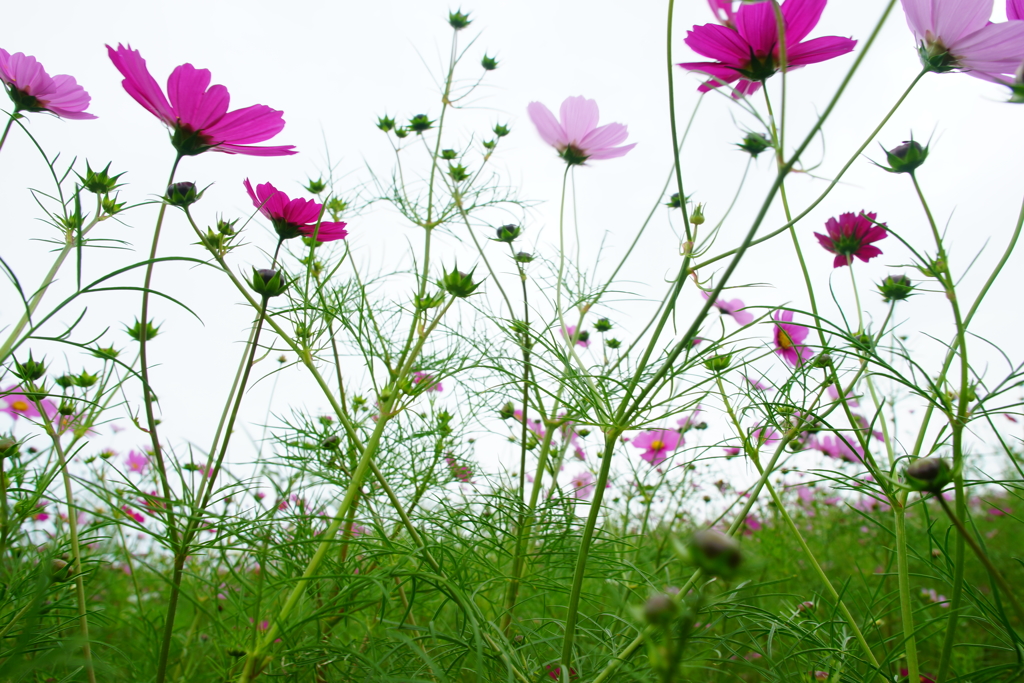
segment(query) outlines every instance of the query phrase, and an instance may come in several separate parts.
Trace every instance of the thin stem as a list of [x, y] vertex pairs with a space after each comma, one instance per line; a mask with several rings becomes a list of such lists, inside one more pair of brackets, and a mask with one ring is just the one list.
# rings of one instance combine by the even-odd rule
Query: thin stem
[[0, 136], [0, 150], [2, 150], [3, 146], [12, 127], [15, 119], [16, 114], [12, 113], [9, 118], [7, 123], [4, 129], [2, 136]]

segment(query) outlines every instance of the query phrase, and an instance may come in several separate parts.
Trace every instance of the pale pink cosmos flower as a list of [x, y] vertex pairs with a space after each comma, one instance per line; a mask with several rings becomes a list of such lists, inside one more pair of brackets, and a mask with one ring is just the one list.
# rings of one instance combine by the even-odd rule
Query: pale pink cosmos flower
[[149, 457], [143, 452], [133, 450], [127, 455], [126, 463], [130, 472], [135, 472], [140, 474], [144, 474], [149, 465], [150, 461]]
[[579, 165], [588, 160], [610, 159], [625, 156], [637, 143], [619, 146], [628, 136], [627, 126], [617, 123], [598, 126], [599, 112], [597, 103], [581, 96], [567, 98], [560, 107], [560, 122], [546, 106], [538, 102], [531, 102], [526, 109], [543, 140], [557, 149], [561, 157], [570, 165]]
[[[1013, 75], [1024, 60], [1024, 24], [1013, 21], [993, 24], [990, 20], [995, 0], [902, 0], [908, 23], [917, 43], [923, 65], [929, 70], [936, 72], [962, 71], [985, 80], [1001, 82], [1006, 80], [1003, 75]], [[1007, 14], [1012, 19], [1022, 19], [1020, 0], [1010, 0], [1007, 4]]]
[[751, 439], [755, 448], [759, 448], [765, 445], [771, 446], [781, 440], [781, 436], [777, 430], [770, 425], [760, 426], [755, 426], [751, 433]]
[[20, 52], [11, 54], [0, 48], [0, 79], [4, 84], [8, 94], [15, 106], [15, 111], [41, 112], [46, 111], [67, 119], [96, 119], [94, 115], [84, 112], [91, 100], [90, 96], [72, 76], [66, 75], [49, 76], [41, 64], [33, 57]]
[[281, 240], [294, 238], [300, 235], [311, 236], [315, 233], [318, 243], [343, 239], [347, 236], [346, 222], [321, 221], [318, 228], [317, 223], [321, 216], [323, 205], [313, 200], [297, 198], [292, 200], [283, 192], [278, 190], [270, 183], [258, 184], [255, 193], [248, 178], [243, 183], [254, 205], [266, 218], [270, 219]]
[[570, 480], [570, 484], [573, 490], [574, 496], [578, 499], [587, 499], [591, 497], [594, 491], [596, 485], [594, 475], [588, 470], [583, 470]]
[[818, 440], [815, 447], [824, 454], [830, 457], [854, 463], [861, 462], [863, 458], [863, 449], [854, 442], [852, 446], [847, 442], [852, 442], [850, 438], [841, 438], [835, 435], [826, 435]]
[[663, 463], [667, 458], [669, 453], [684, 445], [684, 438], [678, 431], [663, 429], [643, 432], [632, 439], [631, 444], [636, 447], [644, 450], [640, 457], [655, 467]]
[[[0, 413], [7, 413], [14, 421], [20, 417], [31, 418], [40, 417], [40, 413], [36, 406], [35, 402], [27, 397], [18, 386], [14, 385], [0, 391]], [[44, 397], [40, 402], [46, 415], [51, 418], [57, 413], [57, 408], [53, 401]]]
[[[744, 302], [739, 299], [726, 300], [724, 299], [716, 299], [713, 305], [723, 315], [728, 315], [733, 317], [736, 322], [742, 326], [749, 324], [754, 321], [755, 317], [753, 313], [742, 310], [745, 306]], [[710, 299], [710, 295], [707, 291], [702, 291], [702, 295], [705, 300]]]
[[[540, 419], [536, 419], [532, 420], [527, 420], [527, 428], [535, 434], [538, 439], [542, 439], [545, 435], [545, 431], [543, 427]], [[517, 409], [512, 413], [515, 419], [522, 423], [523, 419], [523, 413], [521, 409]]]
[[803, 343], [809, 334], [809, 330], [802, 326], [791, 324], [793, 320], [793, 312], [788, 310], [777, 311], [772, 317], [775, 322], [774, 336], [775, 352], [791, 365], [797, 367], [815, 355], [813, 351]]
[[[839, 393], [834, 383], [825, 388], [827, 394], [833, 402], [839, 401]], [[849, 407], [859, 407], [859, 403], [853, 395], [852, 391], [846, 394], [846, 402]]]
[[694, 428], [701, 424], [705, 412], [699, 403], [694, 409], [692, 413], [681, 418], [677, 421], [680, 431], [686, 431]]
[[577, 334], [577, 326], [567, 326], [562, 329], [562, 336], [567, 340], [576, 339], [576, 345], [587, 349], [591, 343], [589, 332], [586, 330], [581, 331]]
[[[697, 89], [703, 92], [738, 81], [732, 95], [738, 97], [754, 93], [760, 88], [761, 82], [775, 74], [780, 68], [780, 43], [772, 3], [768, 2], [742, 3], [731, 18], [734, 27], [711, 24], [696, 26], [688, 32], [684, 42], [697, 53], [714, 61], [708, 62], [689, 62], [678, 64], [684, 69], [707, 74], [712, 78]], [[828, 60], [850, 52], [856, 44], [855, 40], [834, 36], [804, 40], [817, 24], [828, 0], [785, 0], [781, 6], [785, 29], [787, 68], [795, 68]]]
[[274, 137], [285, 125], [281, 112], [264, 105], [254, 105], [228, 112], [230, 95], [224, 85], [211, 85], [210, 70], [196, 68], [188, 63], [176, 67], [167, 80], [167, 97], [146, 67], [146, 63], [138, 51], [119, 44], [116, 50], [107, 44], [108, 56], [124, 77], [122, 84], [130, 96], [172, 130], [171, 142], [181, 156], [196, 155], [209, 150], [232, 154], [259, 156], [275, 156], [295, 154], [294, 146], [252, 146]]

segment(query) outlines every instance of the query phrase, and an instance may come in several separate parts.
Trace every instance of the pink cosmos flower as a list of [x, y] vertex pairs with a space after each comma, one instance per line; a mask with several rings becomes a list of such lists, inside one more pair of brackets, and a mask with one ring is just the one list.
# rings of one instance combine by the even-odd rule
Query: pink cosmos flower
[[325, 242], [343, 239], [348, 235], [345, 222], [320, 221], [318, 230], [316, 225], [322, 214], [322, 204], [312, 200], [298, 198], [290, 200], [287, 194], [278, 190], [270, 183], [258, 184], [255, 193], [249, 180], [245, 179], [243, 183], [254, 205], [266, 218], [270, 219], [281, 240], [293, 238], [300, 235], [311, 236], [316, 233], [317, 242]]
[[788, 310], [777, 311], [772, 317], [775, 322], [774, 336], [775, 352], [791, 365], [797, 367], [814, 355], [813, 351], [807, 346], [802, 344], [809, 334], [809, 330], [804, 327], [786, 323], [791, 323], [793, 319], [793, 312]]
[[591, 343], [589, 332], [586, 330], [580, 331], [578, 335], [576, 326], [568, 326], [563, 328], [562, 335], [566, 340], [576, 339], [576, 345], [587, 349]]
[[142, 525], [145, 521], [145, 517], [140, 513], [134, 510], [127, 505], [123, 505], [121, 509], [124, 514], [129, 517], [137, 523]]
[[781, 436], [776, 429], [769, 425], [760, 426], [756, 426], [751, 432], [751, 439], [755, 448], [759, 448], [765, 445], [771, 446], [781, 440]]
[[413, 384], [418, 385], [422, 383], [425, 388], [424, 392], [443, 392], [443, 387], [441, 383], [436, 381], [432, 375], [421, 371], [416, 371], [413, 375]]
[[148, 70], [138, 51], [119, 44], [116, 50], [107, 44], [109, 58], [124, 77], [122, 84], [129, 95], [172, 130], [171, 142], [181, 156], [196, 155], [209, 150], [232, 154], [259, 156], [275, 156], [295, 154], [294, 146], [255, 146], [251, 144], [269, 140], [282, 130], [285, 124], [281, 112], [264, 105], [256, 105], [228, 112], [230, 95], [224, 85], [211, 85], [210, 70], [196, 68], [188, 63], [176, 67], [168, 79], [166, 96]]
[[711, 9], [717, 20], [722, 24], [730, 28], [735, 28], [734, 20], [735, 18], [735, 12], [733, 8], [734, 0], [708, 0]]
[[599, 112], [597, 103], [581, 96], [567, 98], [560, 107], [560, 123], [545, 105], [538, 102], [531, 102], [526, 109], [543, 140], [557, 149], [561, 157], [570, 165], [579, 165], [590, 159], [596, 160], [620, 157], [629, 152], [637, 143], [619, 146], [628, 136], [627, 126], [617, 123], [598, 126]]
[[41, 112], [47, 111], [65, 119], [96, 119], [94, 115], [85, 112], [91, 99], [88, 93], [70, 75], [58, 75], [50, 77], [40, 63], [33, 57], [20, 52], [11, 54], [0, 48], [0, 79], [4, 84], [8, 94], [15, 106], [15, 111]]
[[[0, 391], [0, 413], [7, 413], [12, 419], [17, 420], [19, 416], [29, 418], [41, 417], [36, 404], [31, 400], [16, 386], [12, 386]], [[48, 417], [53, 417], [57, 412], [57, 406], [49, 398], [43, 398], [40, 402]]]
[[851, 265], [854, 256], [865, 262], [882, 254], [881, 250], [871, 243], [887, 238], [888, 234], [883, 224], [878, 225], [874, 223], [876, 216], [875, 212], [866, 213], [862, 211], [858, 214], [850, 213], [842, 213], [838, 219], [830, 218], [826, 223], [827, 235], [813, 233], [823, 248], [836, 255], [833, 264], [834, 268]]
[[[745, 306], [744, 302], [739, 299], [726, 300], [724, 299], [715, 299], [714, 306], [723, 315], [729, 315], [733, 317], [737, 323], [743, 326], [751, 323], [755, 318], [754, 314], [750, 312], [742, 310]], [[702, 295], [705, 300], [710, 299], [710, 295], [707, 291], [702, 291]]]
[[445, 460], [453, 477], [463, 483], [472, 483], [473, 470], [466, 465], [458, 463], [458, 462], [455, 458], [448, 456]]
[[847, 462], [861, 462], [863, 457], [863, 451], [860, 446], [854, 443], [852, 447], [847, 442], [851, 438], [843, 439], [834, 435], [826, 435], [817, 441], [816, 448], [826, 455], [833, 458], [840, 459]]
[[[714, 61], [708, 62], [686, 62], [678, 65], [685, 69], [707, 74], [712, 78], [697, 88], [701, 93], [739, 80], [732, 94], [737, 97], [754, 93], [760, 88], [761, 83], [780, 69], [780, 46], [776, 19], [771, 2], [742, 3], [730, 19], [735, 28], [713, 24], [696, 26], [688, 32], [684, 42], [697, 53]], [[786, 29], [785, 38], [787, 67], [794, 68], [831, 59], [852, 51], [857, 42], [851, 39], [832, 36], [803, 40], [817, 24], [828, 0], [786, 0], [780, 5]], [[724, 1], [716, 4], [724, 10]]]
[[148, 456], [141, 452], [135, 450], [131, 450], [128, 455], [126, 461], [129, 471], [141, 474], [145, 473], [150, 461]]
[[705, 412], [699, 403], [694, 409], [692, 413], [681, 418], [677, 421], [680, 431], [684, 432], [690, 429], [696, 428], [703, 421], [702, 417]]
[[747, 376], [742, 377], [755, 389], [762, 391], [769, 391], [774, 388], [758, 380], [751, 378]]
[[50, 515], [45, 511], [45, 507], [48, 505], [48, 501], [41, 500], [36, 503], [36, 510], [39, 511], [32, 515], [32, 519], [36, 521], [47, 521]]
[[[826, 392], [827, 394], [833, 402], [839, 401], [839, 391], [833, 383], [826, 388]], [[852, 392], [846, 394], [846, 402], [848, 406], [852, 408], [859, 407], [859, 402], [853, 396]]]
[[[928, 676], [924, 674], [920, 674], [920, 683], [936, 683], [933, 679]], [[909, 676], [909, 670], [901, 667], [900, 671], [900, 675], [905, 679]]]
[[578, 499], [588, 499], [592, 495], [596, 485], [594, 475], [588, 470], [583, 470], [570, 480], [570, 485], [572, 486], [574, 496]]
[[[538, 439], [543, 439], [545, 432], [540, 419], [535, 419], [533, 420], [527, 420], [527, 428], [535, 434]], [[522, 424], [523, 419], [523, 413], [521, 409], [516, 409], [513, 414], [514, 418]]]
[[[908, 23], [917, 43], [922, 63], [929, 70], [940, 73], [958, 70], [979, 78], [992, 81], [1005, 81], [1004, 74], [1013, 75], [1024, 60], [1024, 25], [1014, 21], [995, 23], [989, 21], [994, 5], [993, 0], [902, 0]], [[1007, 4], [1007, 14], [1012, 19], [1021, 19], [1022, 3], [1018, 0], [1010, 0]]]
[[655, 467], [663, 463], [668, 458], [668, 453], [674, 451], [685, 443], [683, 437], [678, 431], [662, 429], [643, 432], [632, 439], [632, 445], [638, 448], [645, 449], [640, 457]]

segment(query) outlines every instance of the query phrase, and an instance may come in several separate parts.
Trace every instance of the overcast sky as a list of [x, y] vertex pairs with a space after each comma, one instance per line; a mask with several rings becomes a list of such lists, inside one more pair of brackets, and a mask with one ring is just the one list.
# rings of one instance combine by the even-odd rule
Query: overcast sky
[[[124, 92], [103, 45], [124, 42], [139, 50], [160, 84], [182, 62], [205, 68], [231, 92], [233, 108], [261, 102], [284, 111], [287, 127], [271, 144], [295, 144], [302, 153], [292, 157], [258, 158], [210, 153], [184, 160], [177, 178], [213, 185], [195, 212], [210, 224], [217, 213], [244, 217], [253, 211], [241, 183], [247, 177], [298, 194], [300, 181], [326, 173], [328, 152], [341, 188], [355, 188], [390, 168], [390, 145], [373, 124], [384, 113], [401, 119], [441, 111], [437, 86], [450, 47], [449, 2], [308, 2], [292, 5], [260, 1], [85, 3], [60, 0], [6, 6], [0, 47], [35, 55], [51, 74], [70, 73], [90, 92], [96, 121], [65, 121], [30, 115], [31, 129], [48, 151], [126, 172], [122, 198], [137, 202], [162, 191], [174, 155], [163, 126]], [[482, 136], [499, 121], [512, 127], [494, 162], [522, 199], [538, 203], [525, 216], [529, 247], [554, 258], [562, 163], [540, 139], [524, 113], [529, 101], [541, 101], [554, 110], [568, 95], [584, 95], [599, 102], [603, 122], [625, 122], [637, 147], [624, 158], [588, 164], [575, 173], [584, 261], [592, 264], [603, 238], [607, 273], [657, 199], [671, 162], [666, 86], [664, 2], [484, 0], [462, 6], [474, 22], [459, 38], [468, 47], [464, 77], [475, 78], [485, 52], [499, 61], [465, 109], [452, 118], [459, 142]], [[959, 273], [980, 253], [961, 286], [969, 300], [1004, 247], [1021, 206], [1024, 108], [1005, 104], [1006, 89], [963, 75], [927, 75], [877, 139], [889, 148], [910, 137], [932, 141], [932, 157], [919, 174], [939, 223], [948, 224], [953, 269]], [[156, 308], [168, 334], [153, 343], [155, 361], [164, 364], [154, 375], [171, 438], [208, 443], [216, 417], [210, 403], [225, 395], [251, 318], [227, 283], [202, 270], [160, 267], [156, 284], [176, 291], [203, 318], [203, 325], [164, 304]], [[814, 199], [914, 78], [921, 66], [899, 5], [825, 130], [824, 144], [810, 147], [807, 162], [825, 161], [809, 175], [797, 174], [788, 183], [791, 203], [797, 211]], [[886, 174], [864, 159], [856, 162], [839, 187], [800, 225], [799, 233], [814, 278], [825, 284], [832, 275], [839, 304], [850, 302], [847, 272], [837, 271], [811, 235], [832, 215], [865, 209], [926, 248], [928, 229], [907, 177]], [[730, 201], [747, 158], [732, 145], [757, 123], [726, 98], [713, 94], [702, 104], [683, 156], [685, 188], [707, 204], [708, 221], [713, 224]], [[47, 190], [45, 170], [26, 137], [15, 131], [0, 155], [3, 255], [29, 283], [49, 264], [45, 245], [25, 238], [47, 234], [26, 185]], [[807, 306], [789, 238], [754, 249], [734, 284], [769, 283], [737, 293], [750, 304]], [[659, 212], [622, 275], [629, 288], [645, 297], [659, 297], [678, 264], [678, 242], [666, 212]], [[419, 235], [392, 210], [376, 209], [350, 220], [350, 244], [368, 269], [387, 269]], [[1017, 253], [976, 323], [978, 333], [1019, 361], [1024, 257]], [[855, 57], [847, 56], [791, 72], [788, 141], [799, 141]], [[930, 334], [946, 340], [952, 331], [948, 305], [941, 295], [927, 295], [901, 308], [907, 333], [923, 354], [938, 355]], [[885, 4], [879, 0], [832, 0], [812, 36], [839, 35], [865, 40]], [[772, 177], [772, 160], [765, 154], [755, 163], [742, 198], [723, 231], [723, 245], [744, 234]], [[148, 207], [131, 212], [124, 225], [106, 223], [102, 234], [147, 249], [156, 209]], [[705, 1], [677, 2], [673, 59], [695, 59], [682, 40], [688, 27], [713, 20]], [[863, 284], [906, 269], [910, 255], [891, 238], [882, 244], [886, 255], [856, 270]], [[276, 410], [292, 402], [322, 411], [327, 407], [297, 370], [282, 379]], [[127, 347], [121, 327], [137, 316], [135, 295], [93, 311], [114, 330], [103, 339]], [[200, 256], [182, 216], [171, 214], [160, 253]], [[698, 100], [696, 77], [676, 70], [679, 119], [684, 123]], [[270, 382], [254, 389], [244, 414], [248, 423], [263, 421]], [[622, 307], [605, 309], [627, 337], [641, 325]], [[991, 358], [993, 375], [1003, 373], [996, 353], [977, 342], [976, 364]], [[95, 275], [127, 256], [113, 253], [98, 256], [89, 270]], [[255, 245], [235, 255], [239, 268], [261, 263]], [[0, 298], [4, 325], [17, 315], [9, 291]], [[248, 240], [265, 247], [272, 241], [265, 229], [255, 228]], [[869, 317], [884, 314], [880, 300], [865, 296]], [[827, 313], [837, 314], [824, 285], [819, 296]], [[689, 311], [702, 303], [694, 291], [683, 294]], [[784, 222], [778, 205], [771, 212], [770, 227]], [[883, 161], [879, 145], [871, 145], [865, 156]], [[762, 112], [762, 97], [751, 101]]]

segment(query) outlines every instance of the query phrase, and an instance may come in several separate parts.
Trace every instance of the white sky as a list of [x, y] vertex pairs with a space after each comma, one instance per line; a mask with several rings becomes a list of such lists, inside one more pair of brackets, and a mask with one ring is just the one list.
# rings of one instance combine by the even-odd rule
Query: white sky
[[[435, 83], [449, 51], [448, 2], [308, 2], [285, 9], [273, 2], [107, 2], [102, 5], [58, 0], [6, 6], [0, 47], [35, 55], [51, 74], [70, 73], [91, 93], [97, 121], [61, 121], [33, 114], [30, 126], [47, 150], [127, 172], [121, 198], [136, 202], [162, 191], [173, 156], [163, 126], [124, 92], [103, 43], [126, 42], [139, 49], [160, 84], [177, 64], [188, 62], [207, 69], [231, 91], [233, 108], [261, 102], [284, 111], [287, 127], [271, 144], [295, 144], [302, 153], [285, 159], [206, 154], [184, 160], [177, 179], [213, 185], [195, 213], [210, 224], [217, 213], [243, 217], [253, 211], [241, 183], [246, 176], [298, 195], [299, 183], [326, 170], [325, 141], [343, 188], [368, 182], [367, 164], [385, 175], [391, 166], [388, 143], [373, 124], [382, 113], [401, 118], [441, 110]], [[554, 110], [566, 96], [582, 94], [600, 103], [603, 122], [626, 122], [637, 148], [621, 159], [595, 163], [575, 173], [584, 261], [592, 264], [602, 237], [612, 255], [626, 246], [656, 199], [671, 162], [666, 92], [664, 2], [566, 2], [481, 0], [463, 6], [474, 21], [461, 40], [479, 36], [467, 53], [464, 77], [476, 77], [482, 54], [496, 55], [501, 66], [486, 77], [470, 109], [452, 118], [458, 142], [504, 121], [513, 128], [496, 157], [497, 167], [525, 200], [540, 202], [527, 217], [528, 244], [553, 259], [562, 164], [540, 140], [525, 114], [526, 103], [539, 99]], [[931, 159], [919, 174], [938, 221], [949, 224], [953, 269], [960, 273], [980, 250], [982, 255], [961, 285], [968, 301], [1005, 245], [1020, 207], [1023, 108], [1004, 104], [1005, 89], [962, 75], [929, 74], [878, 137], [889, 148], [910, 137], [925, 141], [934, 134]], [[155, 309], [167, 332], [153, 343], [154, 381], [162, 400], [167, 438], [208, 443], [251, 318], [227, 283], [207, 272], [174, 266], [159, 268], [155, 286], [169, 288], [196, 309], [205, 325], [163, 304]], [[917, 73], [920, 64], [899, 6], [825, 130], [827, 157], [815, 174], [827, 178], [843, 164]], [[832, 273], [831, 261], [812, 236], [830, 215], [865, 209], [926, 248], [928, 231], [907, 177], [886, 174], [865, 160], [857, 161], [840, 186], [798, 228], [813, 276], [823, 284]], [[728, 205], [746, 159], [732, 147], [755, 122], [722, 96], [704, 102], [683, 156], [685, 188], [706, 203], [711, 225]], [[45, 168], [25, 137], [15, 130], [0, 155], [3, 255], [29, 283], [49, 266], [45, 246], [26, 239], [47, 234], [26, 185], [46, 190]], [[807, 306], [791, 243], [784, 237], [752, 251], [734, 284], [768, 283], [772, 286], [735, 293], [750, 304]], [[976, 330], [1019, 362], [1024, 258], [1017, 253], [976, 321]], [[393, 212], [381, 208], [350, 220], [350, 243], [369, 270], [389, 267], [419, 236]], [[623, 274], [643, 297], [659, 297], [678, 264], [678, 241], [661, 211]], [[853, 55], [791, 73], [788, 140], [796, 142], [827, 102]], [[953, 329], [944, 297], [932, 293], [901, 307], [910, 344], [937, 358], [929, 333], [945, 339]], [[844, 35], [864, 41], [885, 4], [879, 0], [832, 0], [813, 36]], [[723, 232], [723, 244], [740, 240], [772, 177], [771, 160], [765, 154], [755, 165], [745, 192]], [[140, 252], [147, 248], [156, 209], [147, 207], [128, 214], [129, 227], [107, 222], [97, 236], [129, 240]], [[696, 59], [682, 42], [687, 27], [713, 19], [704, 1], [677, 2], [674, 61]], [[137, 296], [90, 309], [115, 330], [103, 340], [129, 347], [121, 328], [137, 316]], [[323, 411], [327, 406], [298, 370], [282, 379], [275, 410], [293, 402]], [[910, 259], [892, 237], [881, 244], [886, 254], [856, 272], [862, 283], [877, 281]], [[202, 256], [182, 216], [171, 213], [160, 253]], [[799, 211], [826, 186], [823, 180], [797, 175], [788, 182], [791, 204]], [[676, 70], [677, 108], [683, 124], [697, 100], [696, 78]], [[260, 422], [265, 414], [270, 383], [263, 383], [246, 402], [245, 421]], [[622, 310], [604, 309], [625, 339], [642, 324]], [[94, 276], [128, 254], [110, 251], [89, 266]], [[254, 246], [235, 254], [237, 266], [263, 265]], [[834, 273], [838, 300], [850, 302], [846, 269]], [[16, 315], [16, 302], [5, 289], [0, 308], [4, 325]], [[253, 226], [247, 240], [268, 246], [268, 231]], [[869, 292], [864, 305], [876, 317], [885, 309]], [[998, 355], [976, 342], [976, 364]], [[823, 286], [818, 294], [826, 314], [837, 312]], [[782, 209], [776, 204], [766, 228], [781, 225]], [[682, 298], [693, 312], [701, 301], [691, 289]], [[876, 143], [866, 153], [877, 161], [885, 158]], [[806, 159], [818, 160], [821, 147], [811, 147]], [[616, 259], [606, 255], [601, 266], [609, 271]]]

